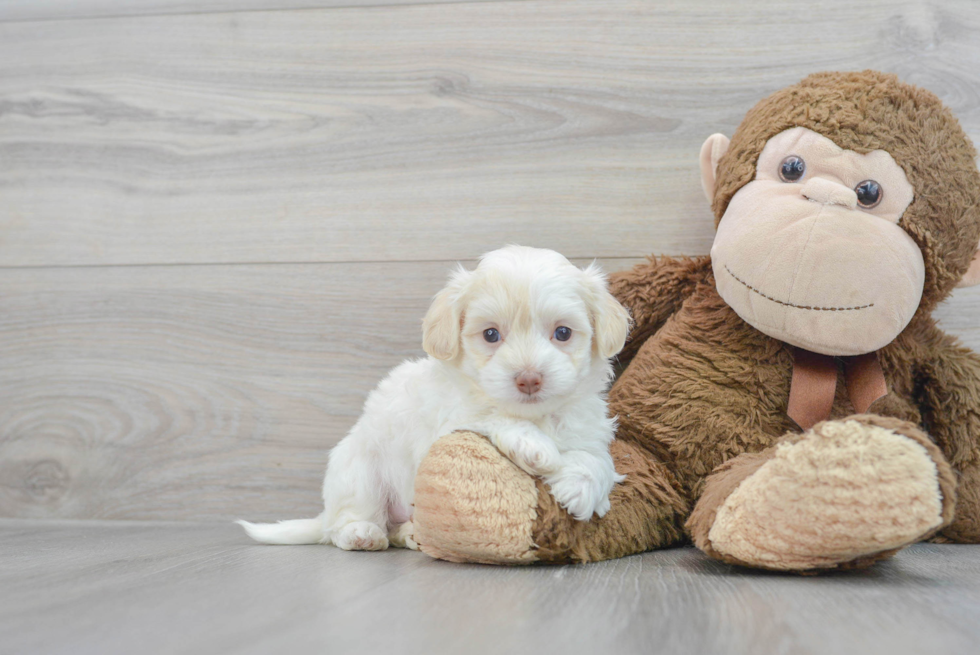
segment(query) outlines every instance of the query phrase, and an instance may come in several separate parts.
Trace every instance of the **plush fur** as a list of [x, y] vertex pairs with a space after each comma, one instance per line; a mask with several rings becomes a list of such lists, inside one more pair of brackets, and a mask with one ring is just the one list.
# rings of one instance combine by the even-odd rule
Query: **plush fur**
[[475, 271], [457, 270], [444, 290], [437, 295], [424, 321], [424, 346], [431, 357], [399, 365], [370, 393], [359, 421], [331, 452], [323, 486], [324, 512], [317, 518], [258, 525], [240, 521], [250, 536], [261, 542], [275, 544], [331, 543], [346, 550], [381, 550], [390, 545], [413, 547], [411, 520], [416, 470], [437, 437], [459, 429], [478, 430], [525, 472], [543, 477], [556, 502], [581, 522], [608, 512], [610, 489], [623, 477], [616, 474], [608, 449], [616, 428], [603, 397], [612, 375], [610, 357], [620, 350], [628, 332], [628, 313], [607, 291], [605, 278], [596, 266], [581, 271], [554, 251], [510, 246], [484, 255]]
[[[511, 563], [602, 560], [691, 540], [708, 555], [733, 563], [776, 570], [806, 572], [866, 566], [919, 539], [980, 543], [980, 358], [938, 329], [929, 312], [966, 276], [980, 240], [980, 176], [974, 163], [975, 151], [955, 119], [934, 95], [879, 72], [817, 74], [758, 103], [738, 129], [726, 153], [711, 147], [702, 156], [718, 177], [706, 181], [719, 221], [736, 192], [755, 177], [758, 157], [769, 138], [792, 127], [805, 127], [858, 154], [884, 148], [903, 169], [916, 194], [899, 223], [921, 249], [926, 270], [921, 304], [906, 328], [877, 353], [889, 392], [871, 405], [868, 415], [856, 415], [844, 385], [838, 384], [829, 420], [804, 432], [786, 415], [794, 363], [794, 347], [754, 329], [718, 295], [710, 258], [655, 258], [610, 278], [612, 292], [631, 312], [636, 325], [620, 359], [624, 369], [609, 394], [609, 405], [620, 421], [616, 440], [610, 448], [617, 467], [628, 479], [612, 493], [610, 511], [599, 521], [575, 523], [540, 490], [533, 518], [528, 515], [528, 484], [522, 483], [520, 513], [505, 512], [490, 528], [474, 516], [474, 500], [500, 508], [513, 490], [478, 462], [465, 462], [472, 483], [461, 498], [450, 487], [455, 465], [441, 449], [432, 449], [420, 485], [443, 484], [439, 498], [419, 493], [415, 502], [430, 517], [453, 514], [453, 538], [485, 547], [455, 552], [444, 530], [423, 528], [422, 550], [447, 559], [478, 560], [517, 525], [530, 532], [530, 548], [504, 560]], [[477, 435], [461, 435], [453, 446], [457, 457]], [[906, 507], [895, 506], [896, 493]]]
[[774, 93], [751, 109], [736, 132], [728, 150], [719, 161], [712, 208], [718, 224], [735, 193], [756, 176], [756, 162], [769, 138], [789, 128], [804, 127], [832, 139], [838, 146], [863, 154], [879, 149], [887, 151], [900, 164], [915, 189], [915, 198], [902, 217], [901, 225], [920, 246], [926, 265], [926, 294], [918, 312], [927, 316], [965, 274], [980, 241], [980, 205], [977, 201], [980, 179], [975, 162], [977, 152], [953, 115], [934, 94], [925, 89], [902, 83], [893, 75], [866, 70], [862, 73], [827, 72], [811, 75], [798, 84]]

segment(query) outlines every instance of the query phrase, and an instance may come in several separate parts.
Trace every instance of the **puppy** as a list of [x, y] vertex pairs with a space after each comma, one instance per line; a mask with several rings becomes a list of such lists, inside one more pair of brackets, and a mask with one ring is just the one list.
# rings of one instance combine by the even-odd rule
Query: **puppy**
[[608, 512], [610, 491], [623, 477], [616, 474], [608, 447], [614, 436], [616, 419], [608, 416], [604, 396], [612, 377], [610, 358], [622, 349], [629, 329], [629, 314], [608, 292], [605, 277], [595, 263], [582, 271], [555, 251], [510, 245], [482, 256], [476, 270], [456, 269], [446, 287], [437, 294], [423, 321], [423, 347], [430, 357], [404, 363], [394, 369], [367, 398], [361, 418], [331, 452], [323, 486], [325, 510], [319, 517], [266, 524], [239, 522], [254, 540], [274, 544], [332, 543], [346, 550], [382, 550], [390, 545], [412, 547], [411, 523], [415, 473], [434, 440], [455, 430], [470, 430], [484, 435], [521, 469], [544, 479], [557, 501], [581, 522]]

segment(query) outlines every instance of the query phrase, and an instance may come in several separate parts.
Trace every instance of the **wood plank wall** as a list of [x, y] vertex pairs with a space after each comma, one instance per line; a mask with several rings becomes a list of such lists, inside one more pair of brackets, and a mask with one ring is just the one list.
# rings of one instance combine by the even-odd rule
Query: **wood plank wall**
[[[141, 519], [271, 518], [314, 514], [326, 452], [355, 420], [364, 397], [388, 368], [420, 352], [419, 319], [451, 264], [509, 242], [551, 247], [582, 261], [599, 256], [608, 269], [625, 268], [647, 253], [702, 254], [711, 246], [711, 219], [696, 176], [699, 145], [713, 131], [731, 132], [756, 100], [814, 71], [879, 68], [930, 88], [950, 105], [974, 140], [980, 142], [980, 9], [976, 2], [829, 1], [820, 3], [560, 0], [474, 2], [203, 0], [0, 0], [0, 516]], [[944, 327], [980, 349], [980, 290], [961, 290], [939, 311]]]

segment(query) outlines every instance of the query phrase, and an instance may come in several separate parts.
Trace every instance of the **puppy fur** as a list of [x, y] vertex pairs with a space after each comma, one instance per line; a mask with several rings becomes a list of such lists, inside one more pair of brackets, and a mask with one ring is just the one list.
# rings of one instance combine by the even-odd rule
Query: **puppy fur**
[[459, 267], [436, 297], [423, 321], [423, 347], [429, 357], [396, 366], [368, 397], [361, 418], [331, 452], [323, 486], [324, 511], [319, 517], [266, 524], [239, 522], [254, 540], [274, 544], [332, 543], [346, 550], [381, 550], [390, 546], [413, 547], [411, 523], [415, 473], [434, 440], [455, 430], [469, 430], [483, 434], [521, 469], [543, 478], [559, 503], [581, 522], [608, 512], [610, 490], [623, 477], [616, 474], [609, 451], [617, 420], [607, 414], [605, 394], [613, 375], [610, 359], [622, 349], [629, 329], [629, 314], [608, 292], [605, 276], [595, 263], [582, 271], [555, 251], [511, 245], [484, 255], [473, 272]]

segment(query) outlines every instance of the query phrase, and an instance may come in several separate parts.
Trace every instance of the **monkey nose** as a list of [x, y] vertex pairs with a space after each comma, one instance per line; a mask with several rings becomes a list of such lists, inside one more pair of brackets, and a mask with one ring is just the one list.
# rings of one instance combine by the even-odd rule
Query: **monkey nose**
[[838, 205], [850, 209], [855, 209], [857, 204], [857, 196], [854, 190], [843, 185], [823, 178], [815, 177], [804, 184], [800, 193], [809, 200], [825, 205]]
[[518, 375], [514, 381], [519, 391], [528, 395], [532, 395], [538, 392], [542, 385], [543, 378], [541, 374], [535, 371], [525, 371]]

